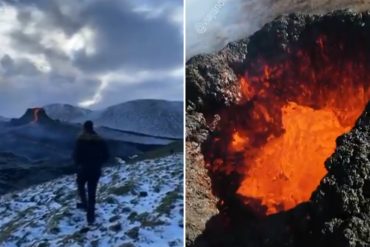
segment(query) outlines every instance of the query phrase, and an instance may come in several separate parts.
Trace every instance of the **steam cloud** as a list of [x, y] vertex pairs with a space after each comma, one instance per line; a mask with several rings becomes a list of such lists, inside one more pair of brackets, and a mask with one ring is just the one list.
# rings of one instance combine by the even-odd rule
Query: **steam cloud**
[[[228, 0], [208, 0], [200, 2], [195, 0], [188, 0], [186, 4], [187, 14], [187, 27], [186, 25], [187, 41], [186, 45], [187, 53], [187, 59], [197, 54], [212, 52], [218, 50], [231, 41], [239, 39], [254, 32], [260, 25], [257, 17], [259, 16], [255, 11], [263, 12], [265, 9], [265, 1], [257, 0], [249, 0], [245, 1], [241, 0], [234, 1]], [[248, 5], [254, 7], [249, 10], [245, 8]]]
[[249, 36], [259, 29], [266, 23], [280, 15], [295, 12], [312, 12], [316, 13], [343, 8], [350, 8], [362, 10], [370, 6], [370, 3], [366, 3], [362, 0], [345, 0], [329, 1], [307, 0], [205, 0], [201, 2], [196, 0], [187, 0], [186, 5], [187, 14], [186, 25], [187, 40], [186, 45], [187, 52], [186, 57], [188, 59], [197, 54], [214, 52], [220, 49], [230, 42]]

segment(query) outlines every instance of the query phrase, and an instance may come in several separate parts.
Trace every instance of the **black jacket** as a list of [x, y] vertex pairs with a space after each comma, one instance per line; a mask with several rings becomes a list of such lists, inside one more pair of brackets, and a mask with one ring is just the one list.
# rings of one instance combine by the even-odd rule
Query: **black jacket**
[[109, 152], [106, 144], [104, 140], [98, 135], [94, 131], [93, 133], [83, 132], [78, 138], [76, 142], [75, 148], [73, 154], [73, 158], [76, 165], [84, 170], [89, 170], [91, 169], [96, 170], [100, 170], [102, 164], [108, 161], [109, 157]]

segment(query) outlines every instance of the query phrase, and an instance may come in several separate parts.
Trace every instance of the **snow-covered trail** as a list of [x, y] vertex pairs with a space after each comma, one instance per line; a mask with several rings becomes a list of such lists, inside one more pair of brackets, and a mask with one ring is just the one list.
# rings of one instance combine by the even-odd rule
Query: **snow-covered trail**
[[75, 176], [67, 176], [17, 192], [0, 197], [0, 246], [10, 247], [27, 246], [43, 247], [48, 246], [117, 246], [121, 247], [140, 246], [183, 246], [183, 154], [175, 154], [167, 157], [142, 161], [132, 164], [126, 164], [114, 167], [105, 168], [97, 191], [96, 222], [91, 228], [87, 226], [84, 211], [76, 209], [77, 194], [75, 180]]

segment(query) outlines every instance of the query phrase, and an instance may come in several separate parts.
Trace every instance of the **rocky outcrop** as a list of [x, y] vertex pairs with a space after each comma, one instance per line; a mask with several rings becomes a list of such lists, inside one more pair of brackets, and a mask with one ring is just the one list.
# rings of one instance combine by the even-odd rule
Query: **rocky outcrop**
[[248, 40], [246, 39], [234, 43], [230, 43], [226, 48], [214, 55], [199, 55], [192, 58], [187, 62], [186, 71], [187, 112], [190, 113], [193, 111], [201, 112], [205, 112], [216, 109], [219, 107], [232, 104], [237, 101], [239, 89], [237, 84], [235, 83], [237, 79], [237, 74], [242, 72], [244, 61], [246, 57]]
[[186, 184], [186, 206], [187, 210], [186, 219], [186, 242], [188, 246], [192, 245], [196, 242], [199, 245], [203, 242], [202, 237], [197, 238], [205, 230], [207, 220], [218, 213], [216, 206], [217, 200], [212, 192], [211, 185], [211, 180], [205, 167], [203, 155], [201, 153], [201, 146], [207, 139], [209, 134], [217, 120], [217, 116], [213, 116], [205, 113], [214, 111], [225, 105], [235, 104], [239, 95], [238, 94], [237, 76], [234, 68], [238, 68], [242, 66], [246, 55], [246, 48], [248, 40], [243, 40], [229, 45], [216, 55], [196, 56], [188, 61], [186, 71], [187, 80], [186, 87], [187, 96], [186, 137], [186, 147], [187, 151], [186, 168], [187, 179]]
[[334, 154], [326, 161], [326, 166], [328, 173], [312, 196], [312, 201], [314, 212], [312, 216], [315, 223], [315, 228], [313, 229], [316, 233], [320, 246], [370, 246], [370, 102], [351, 131], [341, 136], [337, 140], [337, 147]]

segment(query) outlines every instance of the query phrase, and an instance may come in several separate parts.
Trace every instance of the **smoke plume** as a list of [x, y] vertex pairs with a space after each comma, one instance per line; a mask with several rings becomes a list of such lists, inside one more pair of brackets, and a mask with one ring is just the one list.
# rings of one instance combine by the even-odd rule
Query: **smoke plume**
[[370, 3], [368, 3], [364, 0], [295, 0], [205, 0], [201, 2], [194, 0], [189, 0], [186, 2], [187, 18], [186, 29], [187, 39], [186, 46], [187, 52], [186, 57], [188, 59], [197, 54], [214, 52], [220, 49], [230, 42], [249, 36], [258, 30], [266, 23], [280, 15], [294, 12], [319, 13], [337, 9], [350, 8], [356, 10], [363, 10], [370, 7]]

